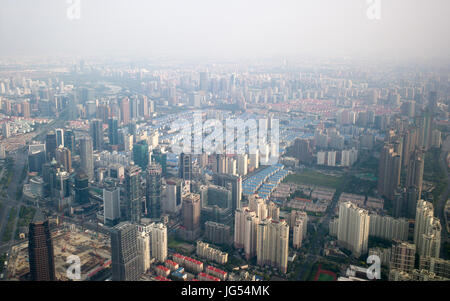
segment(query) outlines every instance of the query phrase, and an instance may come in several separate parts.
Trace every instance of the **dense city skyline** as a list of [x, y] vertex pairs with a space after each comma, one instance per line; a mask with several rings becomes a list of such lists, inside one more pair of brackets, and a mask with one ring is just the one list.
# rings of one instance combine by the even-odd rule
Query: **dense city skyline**
[[[14, 1], [4, 0], [0, 12], [0, 285], [5, 281], [54, 281], [55, 286], [64, 281], [148, 281], [150, 292], [157, 281], [174, 281], [166, 294], [199, 296], [268, 295], [278, 297], [281, 283], [312, 281], [336, 282], [387, 281], [450, 281], [450, 41], [447, 37], [449, 1], [402, 0], [232, 1], [201, 0], [137, 1], [72, 0]], [[193, 281], [214, 281], [225, 288], [215, 291]], [[301, 292], [302, 284], [289, 286]]]

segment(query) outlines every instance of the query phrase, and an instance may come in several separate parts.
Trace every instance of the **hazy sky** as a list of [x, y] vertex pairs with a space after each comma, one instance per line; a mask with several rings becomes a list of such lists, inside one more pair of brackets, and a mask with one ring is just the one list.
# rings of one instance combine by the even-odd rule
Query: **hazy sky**
[[381, 20], [370, 20], [367, 16], [368, 0], [70, 0], [80, 2], [80, 19], [71, 20], [68, 16], [69, 0], [0, 0], [0, 56], [50, 56], [54, 55], [75, 56], [101, 56], [126, 55], [150, 56], [154, 55], [210, 57], [263, 57], [315, 55], [320, 56], [348, 56], [450, 58], [449, 19], [450, 0], [380, 0]]

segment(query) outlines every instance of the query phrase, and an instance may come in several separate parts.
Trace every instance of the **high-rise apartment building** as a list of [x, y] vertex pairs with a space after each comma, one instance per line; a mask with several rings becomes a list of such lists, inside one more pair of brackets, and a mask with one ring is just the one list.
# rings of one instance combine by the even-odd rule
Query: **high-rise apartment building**
[[349, 202], [342, 202], [339, 207], [338, 238], [338, 243], [344, 248], [349, 250], [357, 257], [368, 252], [368, 242], [370, 219], [368, 211], [357, 207], [357, 206]]
[[401, 166], [401, 155], [395, 151], [395, 147], [391, 144], [386, 143], [382, 149], [379, 161], [379, 165], [378, 184], [377, 188], [379, 194], [388, 198], [393, 199], [396, 190], [400, 184]]
[[307, 227], [308, 217], [306, 212], [298, 211], [294, 210], [292, 211], [291, 212], [290, 221], [290, 225], [292, 229], [293, 235], [293, 246], [295, 249], [299, 249], [302, 245], [303, 240], [306, 236], [307, 231]]
[[399, 241], [395, 241], [395, 242], [391, 249], [390, 264], [390, 269], [394, 269], [408, 273], [411, 273], [414, 268], [415, 260], [415, 254], [416, 250], [415, 245], [405, 242]]
[[419, 198], [421, 196], [423, 179], [424, 165], [424, 153], [420, 150], [417, 149], [412, 153], [407, 170], [406, 181], [406, 187], [414, 187], [417, 189]]
[[155, 223], [151, 225], [151, 258], [154, 258], [158, 262], [163, 262], [167, 259], [168, 253], [168, 249], [167, 242], [168, 244], [167, 233], [167, 228], [164, 224], [160, 223]]
[[433, 216], [434, 210], [432, 203], [423, 200], [419, 200], [417, 204], [416, 213], [415, 225], [414, 230], [414, 242], [416, 246], [417, 252], [421, 256], [427, 257], [432, 257], [439, 258], [440, 250], [441, 238], [441, 234], [442, 228], [439, 219]]
[[256, 211], [251, 211], [249, 207], [244, 207], [242, 208], [238, 208], [235, 213], [235, 221], [234, 242], [235, 248], [244, 249], [245, 255], [248, 260], [255, 256], [256, 256], [257, 238], [257, 227], [260, 220], [257, 215]]
[[262, 266], [267, 265], [278, 268], [282, 273], [286, 273], [287, 269], [289, 245], [289, 227], [284, 220], [276, 221], [269, 218], [260, 222], [257, 227], [257, 263]]

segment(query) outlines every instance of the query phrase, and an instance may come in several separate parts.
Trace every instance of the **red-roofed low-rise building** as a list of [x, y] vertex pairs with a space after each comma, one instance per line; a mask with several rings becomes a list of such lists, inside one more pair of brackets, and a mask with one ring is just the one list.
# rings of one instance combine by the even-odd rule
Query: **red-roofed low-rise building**
[[197, 260], [178, 254], [174, 254], [173, 257], [173, 261], [184, 267], [188, 270], [193, 272], [198, 273], [203, 271], [203, 263]]
[[167, 259], [165, 262], [165, 267], [169, 268], [172, 271], [174, 271], [178, 269], [179, 268], [179, 264], [171, 260]]
[[206, 269], [206, 273], [207, 273], [210, 275], [217, 277], [221, 280], [225, 281], [227, 278], [227, 272], [224, 271], [220, 269], [216, 268], [212, 266], [208, 266]]
[[157, 275], [166, 277], [169, 276], [170, 272], [170, 269], [165, 267], [161, 265], [157, 266], [155, 270]]
[[199, 273], [198, 278], [199, 281], [220, 281], [220, 279], [216, 277], [212, 276], [202, 272], [203, 273]]

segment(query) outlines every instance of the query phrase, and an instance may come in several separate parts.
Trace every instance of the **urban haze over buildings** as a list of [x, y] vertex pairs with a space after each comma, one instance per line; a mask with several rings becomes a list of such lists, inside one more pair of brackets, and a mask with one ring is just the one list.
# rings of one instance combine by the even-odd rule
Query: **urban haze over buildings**
[[450, 81], [449, 2], [444, 0], [422, 1], [297, 0], [263, 1], [176, 0], [162, 1], [87, 0], [59, 1], [3, 0], [0, 7], [0, 280], [170, 281], [323, 281], [448, 281], [450, 277]]

